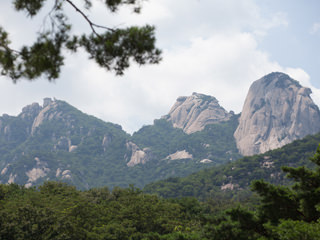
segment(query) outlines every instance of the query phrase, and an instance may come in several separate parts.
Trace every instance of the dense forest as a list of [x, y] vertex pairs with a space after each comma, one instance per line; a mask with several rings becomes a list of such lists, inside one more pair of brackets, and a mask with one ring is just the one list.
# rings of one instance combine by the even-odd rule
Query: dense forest
[[47, 182], [37, 188], [26, 188], [15, 184], [5, 185], [0, 185], [0, 239], [133, 239], [176, 240], [191, 239], [215, 239], [219, 240], [236, 239], [258, 239], [262, 240], [273, 239], [281, 240], [292, 239], [320, 239], [320, 191], [320, 145], [311, 160], [316, 166], [312, 169], [305, 167], [282, 167], [283, 170], [294, 183], [290, 186], [279, 186], [260, 180], [252, 182], [252, 189], [257, 195], [254, 201], [244, 203], [222, 203], [218, 205], [211, 201], [200, 202], [194, 198], [185, 198], [165, 199], [155, 195], [147, 194], [132, 186], [126, 189], [115, 188], [111, 191], [107, 188], [100, 188], [83, 191], [76, 190], [73, 186], [57, 182]]

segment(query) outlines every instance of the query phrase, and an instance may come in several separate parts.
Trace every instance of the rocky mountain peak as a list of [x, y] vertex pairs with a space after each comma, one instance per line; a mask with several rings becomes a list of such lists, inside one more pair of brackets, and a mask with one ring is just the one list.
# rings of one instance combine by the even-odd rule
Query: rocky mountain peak
[[44, 98], [43, 101], [43, 107], [45, 108], [46, 107], [55, 101], [57, 100], [54, 100], [54, 101], [50, 98]]
[[32, 104], [27, 106], [23, 108], [21, 114], [20, 113], [19, 117], [26, 120], [31, 120], [33, 119], [38, 115], [42, 108], [38, 103], [32, 103]]
[[20, 118], [25, 119], [33, 119], [44, 109], [54, 105], [58, 101], [54, 99], [53, 101], [51, 98], [44, 98], [43, 101], [43, 106], [40, 106], [39, 103], [33, 103], [24, 107], [19, 115]]
[[[300, 88], [302, 87], [299, 82], [289, 77], [290, 76], [286, 74], [281, 72], [273, 72], [269, 74], [260, 79], [261, 80], [261, 84], [268, 88], [273, 88], [275, 87], [284, 89], [289, 87], [292, 85], [297, 87]], [[259, 80], [255, 81], [258, 82]]]
[[33, 135], [34, 134], [37, 127], [41, 125], [44, 120], [50, 120], [57, 117], [58, 116], [62, 114], [57, 111], [57, 109], [59, 101], [57, 100], [53, 100], [50, 98], [44, 98], [43, 102], [43, 106], [38, 114], [34, 119], [31, 130], [31, 135]]
[[194, 92], [191, 96], [184, 96], [177, 98], [176, 102], [173, 106], [168, 114], [162, 117], [163, 118], [171, 122], [175, 128], [180, 128], [188, 134], [203, 130], [206, 125], [220, 122], [229, 120], [233, 113], [229, 113], [223, 108], [219, 104], [217, 99], [211, 96]]
[[252, 84], [247, 95], [240, 118], [238, 127], [234, 135], [240, 153], [244, 155], [251, 155], [265, 152], [272, 149], [278, 148], [293, 141], [304, 137], [309, 134], [314, 134], [320, 131], [320, 115], [319, 108], [315, 105], [310, 96], [311, 92], [309, 88], [302, 87], [299, 83], [283, 73], [277, 72], [265, 76]]

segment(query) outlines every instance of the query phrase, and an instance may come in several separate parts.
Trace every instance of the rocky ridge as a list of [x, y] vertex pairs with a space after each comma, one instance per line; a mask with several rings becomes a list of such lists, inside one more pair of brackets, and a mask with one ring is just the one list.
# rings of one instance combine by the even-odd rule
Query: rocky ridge
[[[75, 166], [78, 161], [73, 162], [72, 159], [77, 159], [81, 162], [94, 157], [99, 153], [104, 159], [108, 159], [115, 146], [123, 149], [118, 153], [123, 157], [126, 153], [125, 144], [126, 138], [126, 134], [118, 125], [107, 123], [82, 113], [70, 105], [63, 101], [49, 98], [45, 98], [42, 107], [38, 103], [34, 103], [23, 108], [21, 113], [15, 117], [4, 114], [0, 119], [0, 183], [18, 183], [28, 187], [33, 186], [45, 180], [65, 180], [74, 184], [79, 184], [79, 181], [83, 181], [81, 188], [88, 185], [83, 175]], [[114, 156], [112, 160], [122, 159], [119, 156]]]
[[[17, 116], [4, 115], [0, 117], [0, 183], [16, 183], [27, 187], [36, 186], [46, 181], [62, 181], [70, 183], [81, 189], [106, 185], [110, 187], [119, 186], [126, 187], [130, 182], [140, 187], [149, 182], [156, 180], [174, 176], [182, 176], [203, 168], [216, 165], [225, 161], [229, 161], [230, 157], [239, 158], [232, 135], [237, 123], [238, 116], [221, 126], [216, 127], [212, 126], [208, 128], [199, 135], [195, 134], [186, 134], [180, 129], [174, 128], [170, 122], [164, 119], [155, 120], [155, 124], [150, 126], [144, 126], [141, 131], [131, 136], [123, 131], [121, 126], [103, 121], [83, 113], [67, 103], [58, 99], [45, 98], [43, 104], [34, 103], [23, 108], [22, 112]], [[223, 139], [217, 138], [209, 139], [205, 136], [212, 136], [213, 134], [225, 137]], [[222, 129], [229, 129], [229, 134], [225, 133]], [[220, 145], [224, 146], [221, 151]]]
[[310, 96], [311, 92], [309, 88], [302, 87], [299, 83], [283, 73], [276, 72], [265, 76], [252, 84], [247, 95], [239, 121], [239, 125], [234, 134], [238, 148], [241, 154], [247, 156], [265, 152], [285, 145], [297, 139], [300, 139], [310, 134], [314, 134], [320, 131], [320, 114], [318, 106], [314, 104]]
[[229, 120], [232, 115], [233, 117], [233, 112], [228, 113], [225, 109], [220, 106], [217, 99], [211, 96], [206, 95], [197, 93], [193, 93], [190, 97], [182, 96], [184, 97], [179, 97], [167, 115], [161, 117], [172, 123], [174, 128], [181, 128], [185, 133], [190, 134], [199, 131], [203, 130], [206, 125], [211, 124], [217, 123]]
[[[140, 187], [147, 182], [174, 176], [182, 176], [203, 168], [225, 163], [240, 158], [237, 147], [242, 155], [251, 155], [280, 147], [295, 140], [320, 131], [320, 118], [319, 110], [310, 97], [311, 90], [303, 87], [284, 73], [272, 73], [253, 83], [247, 97], [240, 120], [239, 115], [227, 111], [220, 106], [216, 98], [195, 92], [191, 96], [179, 97], [169, 113], [160, 119], [154, 121], [153, 125], [145, 126], [131, 136], [123, 131], [119, 125], [105, 122], [85, 114], [63, 101], [46, 98], [42, 106], [36, 103], [24, 107], [19, 115], [15, 117], [4, 114], [0, 119], [0, 183], [18, 183], [28, 187], [37, 185], [46, 180], [56, 180], [69, 182], [81, 188], [95, 187], [101, 184], [111, 186], [125, 186], [129, 183], [133, 183]], [[266, 162], [262, 167], [272, 167], [272, 162]]]

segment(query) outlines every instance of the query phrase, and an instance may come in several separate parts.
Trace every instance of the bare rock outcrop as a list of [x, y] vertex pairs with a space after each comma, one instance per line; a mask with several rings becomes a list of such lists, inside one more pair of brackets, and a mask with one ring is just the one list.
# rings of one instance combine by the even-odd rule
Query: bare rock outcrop
[[185, 150], [181, 150], [183, 151], [178, 151], [166, 157], [166, 159], [171, 160], [189, 159], [193, 159], [193, 158], [192, 154], [189, 153]]
[[245, 101], [239, 122], [239, 125], [234, 134], [240, 154], [247, 156], [265, 152], [285, 145], [297, 139], [303, 138], [307, 135], [316, 133], [320, 131], [320, 114], [318, 106], [314, 104], [310, 96], [311, 92], [309, 88], [302, 87], [298, 82], [292, 79], [287, 74], [276, 72], [268, 75], [254, 82], [251, 86]]
[[104, 150], [104, 152], [106, 151], [109, 145], [112, 141], [113, 140], [113, 136], [110, 134], [105, 134], [102, 141], [102, 146]]
[[126, 146], [127, 148], [127, 150], [131, 151], [131, 154], [129, 162], [127, 164], [128, 167], [132, 167], [138, 164], [144, 164], [148, 161], [150, 160], [150, 151], [148, 148], [144, 148], [142, 151], [135, 143], [131, 142], [127, 142]]
[[38, 103], [32, 103], [32, 104], [27, 106], [22, 109], [22, 113], [18, 116], [21, 118], [28, 121], [33, 121], [36, 116], [38, 115], [42, 108]]
[[192, 96], [186, 97], [179, 97], [174, 105], [168, 114], [162, 117], [163, 118], [171, 122], [175, 128], [181, 128], [185, 133], [190, 134], [199, 131], [203, 130], [206, 125], [210, 124], [217, 123], [229, 120], [233, 114], [232, 112], [228, 113], [225, 109], [220, 106], [216, 98], [206, 95], [197, 93], [193, 93]]
[[58, 102], [56, 101], [54, 101], [49, 98], [45, 98], [44, 101], [43, 107], [39, 113], [35, 118], [32, 125], [31, 131], [31, 135], [34, 135], [35, 132], [38, 127], [46, 120], [51, 120], [55, 118], [58, 118], [61, 113], [56, 110], [58, 106]]
[[25, 187], [31, 187], [33, 184], [35, 182], [40, 178], [47, 176], [47, 175], [50, 171], [51, 170], [47, 167], [47, 163], [46, 162], [42, 162], [38, 157], [35, 157], [34, 159], [36, 163], [32, 169], [30, 169], [25, 173], [28, 178], [28, 180], [26, 184], [25, 183]]

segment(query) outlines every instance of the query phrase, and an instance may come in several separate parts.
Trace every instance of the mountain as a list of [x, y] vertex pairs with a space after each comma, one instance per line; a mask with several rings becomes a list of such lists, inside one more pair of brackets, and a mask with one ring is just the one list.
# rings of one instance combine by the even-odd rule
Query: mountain
[[233, 137], [233, 133], [238, 123], [238, 115], [235, 115], [225, 122], [206, 126], [203, 131], [192, 134], [187, 134], [180, 129], [173, 127], [171, 123], [163, 119], [155, 120], [153, 125], [144, 127], [131, 136], [122, 130], [120, 125], [105, 122], [81, 112], [64, 101], [46, 98], [42, 106], [36, 103], [24, 107], [18, 116], [11, 116], [4, 114], [0, 119], [0, 183], [17, 183], [28, 187], [38, 185], [47, 180], [52, 180], [68, 182], [76, 186], [80, 189], [86, 189], [101, 186], [121, 186], [125, 187], [131, 184], [141, 187], [150, 182], [174, 176], [185, 176], [196, 171], [232, 160], [240, 157]]
[[150, 158], [148, 162], [150, 164], [156, 160], [157, 161], [180, 164], [184, 161], [181, 160], [187, 160], [188, 164], [184, 163], [183, 165], [196, 165], [200, 167], [194, 166], [195, 170], [204, 165], [215, 165], [224, 163], [239, 158], [240, 156], [237, 149], [233, 134], [238, 124], [239, 115], [234, 115], [227, 121], [208, 125], [201, 131], [190, 134], [186, 134], [182, 129], [174, 128], [171, 123], [164, 119], [155, 120], [153, 125], [143, 127], [132, 135], [132, 141], [146, 151], [146, 155], [149, 153]]
[[228, 113], [225, 109], [220, 106], [217, 99], [211, 96], [197, 93], [193, 93], [191, 96], [179, 97], [167, 115], [163, 116], [161, 119], [155, 120], [153, 125], [143, 127], [132, 135], [132, 140], [150, 153], [151, 151], [153, 158], [150, 154], [139, 152], [144, 156], [150, 156], [151, 158], [176, 160], [181, 159], [190, 159], [196, 162], [218, 164], [241, 157], [238, 152], [233, 134], [238, 124], [239, 115], [237, 115], [232, 112]]
[[263, 154], [252, 156], [247, 156], [231, 162], [227, 164], [205, 169], [185, 177], [179, 178], [171, 178], [151, 183], [145, 186], [144, 192], [156, 194], [165, 198], [186, 197], [195, 197], [202, 200], [211, 199], [221, 201], [221, 199], [235, 199], [251, 195], [250, 186], [252, 181], [262, 179], [274, 184], [281, 184], [286, 185], [290, 183], [281, 169], [282, 166], [287, 166], [294, 167], [303, 166], [314, 167], [313, 163], [309, 160], [314, 154], [320, 142], [320, 133], [314, 135], [310, 135], [300, 140], [295, 141], [278, 149], [269, 151]]
[[320, 131], [319, 109], [310, 98], [310, 90], [303, 87], [283, 73], [272, 73], [253, 83], [248, 94], [241, 116], [225, 110], [214, 97], [197, 93], [187, 97], [179, 97], [167, 115], [154, 121], [153, 125], [145, 126], [130, 136], [119, 125], [103, 121], [83, 113], [64, 101], [46, 98], [42, 106], [36, 103], [24, 107], [18, 116], [3, 115], [0, 119], [0, 183], [17, 183], [28, 187], [38, 185], [47, 180], [55, 180], [68, 182], [81, 189], [103, 186], [113, 187], [118, 186], [125, 187], [132, 183], [137, 187], [142, 187], [151, 182], [172, 177], [183, 177], [200, 170], [232, 162], [240, 158], [242, 154], [249, 155], [278, 147], [309, 134]]
[[131, 154], [126, 145], [129, 135], [123, 131], [119, 125], [104, 122], [94, 117], [86, 115], [63, 101], [46, 98], [42, 107], [36, 103], [26, 106], [17, 117], [3, 115], [0, 119], [0, 179], [1, 183], [16, 183], [30, 187], [41, 183], [46, 180], [62, 180], [73, 184], [81, 188], [88, 188], [97, 185], [102, 185], [102, 182], [107, 181], [109, 185], [119, 185], [124, 177], [113, 174], [113, 178], [107, 177], [118, 171], [122, 171], [127, 168], [127, 157]]
[[188, 134], [203, 130], [206, 125], [218, 123], [227, 121], [234, 115], [233, 112], [228, 113], [224, 108], [220, 106], [216, 98], [206, 95], [197, 93], [193, 93], [191, 96], [187, 96], [179, 97], [176, 102], [173, 106], [168, 114], [162, 117], [164, 119], [172, 123], [175, 128], [181, 128], [184, 132]]
[[272, 149], [278, 148], [295, 140], [300, 139], [309, 134], [314, 134], [320, 131], [320, 112], [318, 106], [314, 104], [310, 96], [311, 92], [309, 88], [302, 87], [299, 83], [283, 73], [276, 72], [267, 75], [253, 83], [250, 88], [245, 101], [239, 122], [239, 125], [234, 134], [240, 154], [247, 156], [265, 152]]

